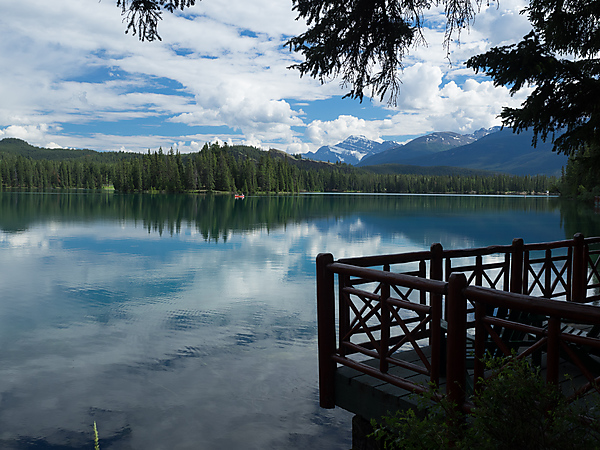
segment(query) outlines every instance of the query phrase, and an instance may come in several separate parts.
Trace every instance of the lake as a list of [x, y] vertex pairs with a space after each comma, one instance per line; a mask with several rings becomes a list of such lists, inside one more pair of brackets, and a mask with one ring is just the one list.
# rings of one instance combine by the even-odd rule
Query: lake
[[123, 195], [108, 193], [0, 193], [0, 447], [4, 449], [93, 449], [93, 423], [97, 423], [101, 449], [350, 449], [351, 415], [341, 410], [322, 410], [318, 405], [315, 287], [315, 256], [320, 252], [332, 252], [335, 258], [428, 249], [435, 241], [450, 249], [509, 243], [518, 236], [528, 243], [566, 239], [581, 230], [586, 236], [600, 235], [600, 214], [577, 204], [546, 197], [516, 197], [326, 194], [250, 197], [179, 195]]

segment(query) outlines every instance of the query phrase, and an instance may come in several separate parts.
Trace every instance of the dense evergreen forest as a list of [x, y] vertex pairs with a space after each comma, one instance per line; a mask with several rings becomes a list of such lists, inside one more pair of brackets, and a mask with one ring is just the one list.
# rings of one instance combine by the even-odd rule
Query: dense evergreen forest
[[542, 176], [518, 176], [468, 171], [453, 171], [446, 168], [434, 168], [428, 173], [413, 174], [384, 172], [380, 173], [343, 164], [322, 163], [303, 159], [300, 155], [292, 156], [277, 150], [263, 151], [252, 147], [206, 144], [200, 152], [183, 155], [172, 150], [164, 153], [162, 149], [144, 154], [117, 152], [104, 153], [80, 150], [64, 150], [38, 149], [42, 152], [31, 151], [32, 147], [22, 141], [10, 140], [13, 146], [0, 146], [0, 186], [5, 188], [38, 189], [70, 188], [99, 189], [112, 186], [119, 192], [166, 192], [170, 193], [204, 191], [255, 193], [301, 192], [428, 193], [474, 193], [485, 194], [515, 192], [544, 192], [555, 189], [557, 178]]

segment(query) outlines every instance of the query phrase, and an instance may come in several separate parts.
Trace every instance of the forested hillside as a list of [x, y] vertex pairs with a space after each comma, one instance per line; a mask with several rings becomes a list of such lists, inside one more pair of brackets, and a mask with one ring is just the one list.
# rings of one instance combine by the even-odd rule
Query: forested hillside
[[201, 152], [183, 155], [172, 150], [137, 154], [118, 152], [95, 152], [90, 150], [36, 149], [21, 140], [0, 140], [0, 186], [8, 188], [40, 189], [61, 188], [99, 189], [110, 186], [121, 192], [177, 192], [212, 191], [254, 193], [287, 192], [349, 192], [468, 193], [545, 192], [556, 184], [556, 179], [544, 176], [512, 176], [503, 174], [453, 173], [443, 168], [438, 170], [439, 176], [430, 173], [410, 174], [389, 173], [389, 167], [381, 174], [344, 164], [333, 164], [310, 161], [275, 150], [265, 151], [247, 146], [205, 145]]

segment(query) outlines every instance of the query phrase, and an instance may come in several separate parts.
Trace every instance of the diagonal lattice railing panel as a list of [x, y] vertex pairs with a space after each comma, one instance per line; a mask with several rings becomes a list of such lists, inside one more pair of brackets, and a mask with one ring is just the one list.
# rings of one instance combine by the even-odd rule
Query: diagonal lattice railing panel
[[415, 314], [411, 319], [407, 320], [400, 315], [401, 307], [391, 308], [391, 312], [396, 324], [401, 331], [398, 335], [396, 344], [391, 346], [388, 350], [387, 356], [391, 364], [401, 365], [401, 359], [393, 357], [394, 353], [401, 357], [400, 349], [406, 345], [416, 352], [423, 366], [423, 373], [429, 375], [431, 370], [431, 363], [425, 354], [423, 348], [428, 346], [428, 342], [424, 343], [422, 336], [427, 333], [427, 327], [431, 324], [432, 316], [424, 311], [420, 312], [415, 312]]
[[341, 342], [352, 342], [352, 338], [358, 336], [366, 337], [370, 343], [370, 348], [378, 348], [379, 344], [379, 339], [375, 334], [380, 328], [381, 317], [380, 314], [381, 308], [380, 299], [373, 294], [368, 292], [362, 292], [354, 288], [346, 288], [343, 290], [344, 296], [344, 300], [351, 312], [349, 329], [341, 338]]
[[539, 296], [547, 298], [564, 298], [569, 301], [571, 294], [571, 279], [572, 257], [572, 248], [567, 248], [567, 255], [552, 255], [552, 249], [546, 249], [544, 257], [538, 258], [531, 258], [529, 250], [524, 253], [524, 287], [523, 291], [526, 295]]
[[[386, 349], [381, 348], [381, 297], [369, 291], [361, 291], [352, 287], [347, 287], [342, 290], [344, 299], [351, 312], [349, 329], [341, 338], [342, 345], [351, 349], [351, 353], [359, 353], [370, 355], [375, 351], [380, 357], [389, 358], [392, 364], [401, 365], [392, 355], [405, 349], [401, 348], [407, 345], [419, 355], [423, 363], [423, 373], [429, 373], [431, 363], [426, 360], [418, 342], [429, 336], [429, 330], [428, 326], [431, 320], [431, 314], [427, 315], [430, 307], [409, 301], [411, 294], [416, 291], [412, 288], [393, 286], [394, 293], [400, 293], [399, 298], [389, 298], [390, 308], [390, 346]], [[422, 344], [427, 346], [428, 342]]]
[[588, 250], [587, 255], [587, 266], [586, 289], [588, 292], [588, 297], [592, 300], [600, 300], [600, 250]]
[[[441, 336], [442, 294], [445, 288], [444, 282], [424, 279], [424, 270], [400, 274], [387, 270], [379, 271], [336, 263], [331, 265], [340, 268], [343, 272], [338, 275], [339, 329], [339, 344], [334, 358], [338, 363], [392, 382], [398, 386], [411, 386], [410, 390], [419, 389], [411, 380], [411, 373], [427, 376], [434, 384], [439, 382], [441, 358]], [[409, 350], [414, 356], [408, 361], [403, 356]], [[383, 279], [399, 279], [403, 282], [387, 282]], [[434, 314], [431, 305], [432, 301], [436, 305]], [[438, 325], [431, 326], [434, 319]], [[421, 270], [425, 264], [419, 264]]]

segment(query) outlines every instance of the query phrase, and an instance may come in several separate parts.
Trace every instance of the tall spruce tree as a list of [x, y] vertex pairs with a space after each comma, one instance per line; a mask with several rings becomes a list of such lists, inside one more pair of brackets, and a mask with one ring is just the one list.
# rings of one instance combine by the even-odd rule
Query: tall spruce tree
[[553, 151], [570, 155], [567, 171], [571, 177], [563, 179], [564, 187], [570, 193], [599, 191], [600, 185], [600, 0], [531, 0], [525, 11], [534, 29], [517, 44], [494, 48], [469, 60], [466, 65], [491, 77], [496, 85], [508, 86], [512, 95], [525, 87], [533, 86], [534, 90], [519, 108], [505, 107], [501, 114], [504, 124], [517, 132], [532, 128], [534, 135], [534, 146], [538, 139], [549, 140], [554, 144]]

